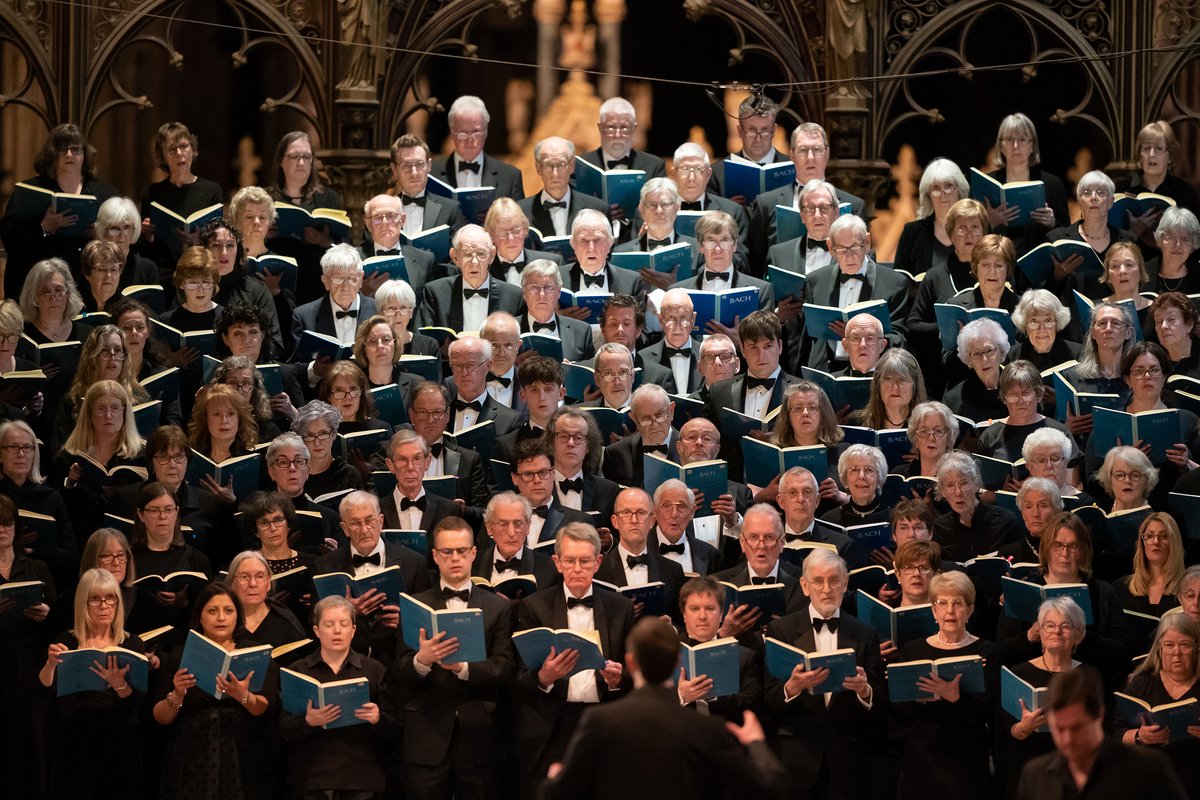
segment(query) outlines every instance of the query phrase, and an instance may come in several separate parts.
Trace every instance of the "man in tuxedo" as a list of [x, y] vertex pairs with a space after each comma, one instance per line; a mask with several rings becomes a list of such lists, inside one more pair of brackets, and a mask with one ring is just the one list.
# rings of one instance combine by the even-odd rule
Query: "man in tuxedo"
[[870, 773], [862, 768], [863, 754], [872, 752], [882, 734], [887, 714], [884, 671], [876, 632], [840, 609], [847, 582], [846, 564], [836, 553], [823, 549], [814, 551], [804, 563], [800, 586], [809, 600], [808, 606], [767, 625], [767, 635], [808, 652], [826, 652], [838, 649], [854, 649], [857, 664], [856, 675], [846, 678], [840, 691], [814, 695], [807, 691], [828, 678], [828, 670], [806, 671], [802, 664], [796, 666], [785, 681], [768, 674], [764, 688], [769, 730], [773, 733], [781, 759], [792, 781], [794, 798], [868, 798]]
[[530, 503], [531, 509], [530, 523], [526, 535], [526, 544], [532, 548], [546, 542], [554, 541], [559, 528], [571, 522], [592, 522], [593, 517], [576, 509], [562, 507], [555, 493], [555, 479], [554, 454], [542, 439], [524, 441], [517, 446], [511, 461], [511, 472], [513, 483], [521, 497]]
[[[545, 800], [588, 800], [641, 796], [658, 800], [713, 800], [726, 797], [781, 797], [787, 779], [782, 767], [771, 753], [755, 715], [748, 711], [738, 718], [743, 724], [707, 719], [682, 708], [676, 688], [672, 684], [679, 671], [679, 643], [675, 631], [663, 620], [651, 619], [638, 622], [629, 638], [626, 664], [637, 688], [629, 697], [588, 712], [572, 739], [563, 764], [553, 766], [543, 793]], [[619, 762], [614, 762], [612, 753], [620, 753]]]
[[653, 453], [678, 463], [678, 433], [672, 426], [675, 405], [666, 391], [660, 385], [644, 384], [633, 392], [630, 402], [629, 418], [637, 427], [637, 432], [606, 446], [603, 467], [604, 475], [615, 482], [634, 487], [643, 487], [644, 466], [643, 458], [646, 453]]
[[[559, 583], [560, 577], [549, 555], [534, 549], [527, 541], [533, 517], [533, 507], [527, 498], [507, 490], [493, 496], [488, 503], [484, 516], [485, 531], [492, 542], [479, 549], [471, 574], [487, 579], [493, 585], [523, 575], [534, 575], [538, 590]], [[519, 596], [510, 597], [515, 601]]]
[[691, 393], [691, 397], [707, 403], [713, 386], [720, 382], [734, 379], [741, 371], [741, 361], [733, 340], [724, 334], [709, 334], [700, 342], [697, 368], [701, 379], [699, 387]]
[[591, 525], [573, 522], [560, 529], [556, 538], [554, 561], [564, 583], [537, 592], [525, 599], [518, 608], [518, 631], [541, 627], [598, 632], [605, 668], [576, 671], [580, 653], [571, 647], [560, 651], [553, 647], [542, 664], [525, 664], [518, 673], [519, 711], [517, 729], [519, 765], [521, 770], [522, 798], [533, 799], [550, 765], [562, 759], [568, 743], [586, 707], [615, 698], [631, 684], [623, 668], [626, 638], [633, 625], [633, 604], [621, 595], [592, 585], [602, 559], [599, 534]]
[[[596, 578], [620, 588], [641, 586], [660, 580], [663, 584], [664, 608], [672, 620], [681, 624], [677, 594], [684, 581], [683, 570], [677, 563], [648, 548], [649, 533], [654, 523], [652, 500], [642, 488], [632, 487], [621, 490], [615, 502], [611, 524], [618, 534], [616, 547], [600, 565]], [[636, 617], [641, 617], [645, 611], [643, 602], [635, 602], [634, 611]]]
[[[712, 500], [713, 514], [694, 518], [692, 522], [694, 532], [698, 538], [715, 546], [731, 559], [727, 563], [733, 563], [740, 555], [735, 546], [741, 530], [743, 513], [753, 502], [752, 493], [746, 485], [729, 479], [727, 492]], [[702, 416], [688, 420], [679, 430], [678, 441], [678, 463], [685, 466], [693, 463], [718, 459], [721, 442], [720, 433], [712, 422]]]
[[[675, 182], [668, 178], [651, 178], [641, 187], [636, 215], [632, 223], [635, 227], [635, 234], [631, 239], [616, 246], [612, 252], [652, 252], [664, 247], [686, 242], [690, 247], [690, 263], [694, 265], [699, 258], [699, 248], [695, 238], [676, 232], [676, 221], [680, 205], [680, 196]], [[652, 269], [644, 268], [639, 271], [642, 280], [659, 288], [667, 288], [672, 280], [671, 273], [658, 272]]]
[[846, 323], [845, 332], [841, 342], [848, 358], [848, 366], [834, 374], [838, 376], [867, 377], [872, 376], [879, 360], [888, 345], [881, 320], [870, 314], [862, 313], [853, 317]]
[[[823, 127], [814, 122], [805, 122], [794, 128], [791, 137], [791, 159], [796, 167], [796, 183], [791, 186], [784, 186], [772, 191], [761, 194], [755, 200], [750, 213], [750, 229], [751, 269], [755, 275], [765, 274], [767, 252], [771, 246], [777, 243], [775, 231], [775, 206], [781, 205], [799, 209], [797, 197], [798, 191], [812, 180], [826, 180], [826, 169], [830, 155], [830, 148], [827, 134]], [[863, 213], [864, 202], [862, 198], [841, 190], [836, 190], [836, 205], [849, 202], [851, 214], [859, 215]]]
[[488, 394], [497, 402], [521, 414], [526, 414], [526, 405], [521, 396], [519, 377], [515, 362], [520, 345], [520, 326], [513, 314], [506, 311], [498, 311], [488, 315], [479, 329], [480, 337], [492, 344], [492, 364], [486, 376]]
[[[380, 194], [368, 200], [364, 207], [364, 225], [369, 235], [359, 250], [364, 260], [378, 256], [403, 256], [410, 286], [419, 298], [426, 283], [437, 277], [434, 255], [427, 250], [400, 244], [400, 234], [404, 230], [405, 213], [400, 199], [392, 195]], [[389, 278], [387, 272], [379, 272], [365, 279], [362, 288], [362, 293], [373, 297], [376, 289]]]
[[811, 472], [801, 467], [795, 467], [786, 471], [780, 478], [776, 502], [783, 511], [785, 520], [784, 540], [785, 544], [795, 541], [834, 546], [838, 555], [845, 559], [852, 541], [845, 535], [816, 523], [815, 514], [821, 500], [818, 482]]
[[716, 548], [696, 537], [691, 525], [696, 506], [695, 493], [678, 479], [670, 479], [658, 485], [653, 494], [655, 519], [657, 532], [651, 539], [650, 547], [679, 564], [685, 573], [707, 575], [717, 572], [720, 568], [720, 554]]
[[472, 224], [464, 226], [455, 233], [450, 255], [460, 274], [432, 281], [422, 291], [421, 324], [449, 328], [455, 332], [478, 331], [489, 314], [500, 311], [516, 315], [521, 304], [520, 291], [506, 282], [493, 280], [488, 270], [494, 254], [494, 247], [484, 228]]
[[[485, 154], [484, 149], [489, 129], [490, 115], [483, 101], [477, 96], [462, 95], [453, 102], [448, 112], [448, 119], [454, 154], [435, 158], [432, 163], [431, 174], [448, 185], [456, 188], [495, 187], [496, 196], [519, 200], [524, 197], [523, 181], [520, 169]], [[471, 221], [482, 224], [481, 219]]]
[[489, 269], [493, 278], [499, 281], [505, 281], [519, 288], [521, 271], [527, 263], [540, 259], [547, 259], [562, 265], [563, 259], [560, 253], [530, 249], [525, 246], [529, 230], [529, 220], [516, 202], [510, 198], [503, 197], [497, 199], [490, 207], [483, 224], [495, 247], [495, 255]]
[[[598, 126], [600, 137], [600, 147], [581, 156], [585, 160], [605, 171], [620, 169], [645, 171], [647, 179], [666, 176], [665, 162], [657, 156], [633, 148], [633, 142], [638, 126], [635, 107], [627, 100], [620, 97], [612, 97], [600, 106]], [[624, 212], [618, 204], [612, 204], [609, 210], [610, 216], [621, 223], [623, 230], [621, 240], [627, 240], [631, 235], [629, 221], [624, 219]]]
[[742, 271], [748, 271], [749, 255], [747, 240], [749, 229], [749, 216], [744, 206], [721, 195], [719, 189], [709, 182], [714, 173], [707, 151], [695, 142], [686, 142], [676, 149], [673, 160], [672, 175], [681, 197], [680, 212], [706, 212], [712, 210], [724, 211], [734, 218], [737, 224], [738, 242], [735, 254], [735, 267]]
[[[670, 372], [656, 361], [645, 361], [636, 348], [645, 326], [646, 319], [640, 303], [632, 295], [622, 294], [614, 294], [605, 303], [600, 319], [600, 332], [604, 343], [618, 343], [625, 346], [633, 356], [635, 368], [642, 369], [641, 384], [653, 383], [666, 386], [670, 392], [674, 390], [674, 384]], [[586, 366], [596, 367], [595, 360]]]
[[[366, 491], [354, 491], [342, 499], [339, 507], [340, 525], [349, 542], [320, 557], [313, 568], [313, 575], [342, 572], [361, 578], [398, 565], [405, 592], [412, 593], [423, 592], [430, 587], [430, 576], [423, 557], [402, 545], [385, 543], [380, 537], [385, 523], [378, 498]], [[348, 598], [360, 619], [369, 620], [369, 624], [359, 625], [355, 636], [354, 649], [391, 666], [395, 652], [395, 638], [400, 616], [398, 605], [377, 590], [372, 589], [357, 597]]]
[[388, 443], [386, 466], [396, 479], [397, 484], [393, 492], [378, 501], [382, 511], [382, 519], [388, 529], [416, 531], [431, 531], [434, 525], [446, 517], [460, 515], [460, 509], [457, 502], [424, 492], [423, 481], [431, 454], [429, 446], [421, 435], [412, 430], [399, 430]]
[[451, 412], [446, 422], [446, 432], [456, 433], [465, 428], [487, 421], [494, 422], [493, 435], [500, 436], [518, 428], [522, 423], [522, 415], [495, 401], [487, 391], [487, 374], [492, 365], [492, 344], [485, 339], [469, 335], [460, 337], [449, 344], [449, 363], [457, 393], [451, 404]]
[[564, 400], [565, 394], [561, 364], [547, 357], [534, 354], [524, 359], [517, 371], [517, 389], [520, 400], [526, 411], [527, 417], [524, 424], [517, 429], [497, 438], [493, 450], [493, 459], [514, 465], [513, 455], [521, 442], [532, 439], [541, 440], [549, 418]]
[[[775, 304], [774, 288], [770, 283], [735, 270], [734, 258], [737, 230], [734, 218], [722, 211], [711, 211], [704, 214], [696, 223], [696, 238], [699, 242], [703, 260], [702, 265], [698, 265], [694, 275], [674, 284], [673, 288], [714, 292], [751, 287], [758, 290], [758, 310], [773, 311]], [[715, 320], [708, 322], [707, 332], [731, 332]]]
[[[737, 131], [743, 147], [737, 155], [746, 160], [761, 165], [766, 165], [788, 161], [790, 156], [773, 146], [779, 105], [764, 96], [751, 94], [739, 104]], [[719, 194], [723, 191], [726, 159], [721, 159], [713, 164], [712, 189]], [[746, 205], [754, 199], [740, 196], [731, 199], [740, 205]]]
[[[889, 346], [904, 346], [910, 305], [909, 278], [890, 268], [876, 264], [867, 254], [870, 244], [866, 223], [859, 216], [847, 215], [839, 217], [830, 225], [828, 243], [835, 263], [811, 273], [805, 288], [805, 302], [842, 308], [870, 300], [885, 300], [892, 319], [892, 332], [887, 335]], [[849, 357], [839, 341], [845, 334], [845, 325], [839, 322], [829, 325], [834, 339], [825, 338], [810, 342], [811, 348], [806, 360], [808, 365], [831, 372], [847, 365]]]
[[534, 149], [535, 170], [543, 182], [543, 191], [518, 201], [518, 205], [531, 224], [544, 237], [569, 235], [576, 215], [584, 209], [598, 210], [602, 215], [607, 215], [608, 209], [603, 201], [585, 194], [574, 191], [570, 182], [575, 169], [575, 144], [569, 140], [555, 135], [536, 142]]
[[563, 286], [573, 292], [594, 292], [616, 294], [629, 294], [644, 302], [646, 291], [639, 275], [634, 271], [612, 266], [607, 262], [614, 243], [611, 226], [607, 218], [600, 212], [585, 209], [574, 218], [571, 230], [571, 244], [577, 261], [560, 266], [560, 277]]
[[[413, 800], [439, 800], [450, 797], [488, 800], [499, 796], [499, 774], [506, 748], [505, 726], [499, 724], [496, 708], [515, 677], [515, 659], [511, 637], [511, 613], [507, 600], [471, 582], [471, 570], [476, 551], [473, 531], [462, 518], [446, 517], [433, 530], [429, 540], [438, 575], [437, 584], [414, 598], [435, 610], [481, 609], [486, 660], [465, 662], [457, 655], [461, 642], [444, 631], [430, 637], [425, 629], [396, 638], [396, 673], [406, 695], [402, 751], [405, 796]], [[407, 643], [417, 637], [418, 648]]]
[[[782, 352], [782, 327], [777, 316], [770, 311], [757, 311], [742, 319], [737, 329], [747, 369], [744, 375], [721, 381], [712, 386], [705, 408], [705, 416], [722, 428], [722, 409], [727, 408], [760, 420], [781, 403], [786, 386], [800, 379], [781, 370], [779, 362]], [[721, 455], [729, 464], [729, 475], [736, 480], [741, 480], [743, 463], [740, 436], [730, 434], [730, 430], [725, 428]]]
[[600, 398], [578, 404], [582, 408], [607, 408], [617, 410], [625, 410], [630, 403], [634, 379], [634, 363], [631, 353], [624, 345], [614, 342], [608, 342], [600, 346], [595, 359], [595, 379], [601, 394]]
[[428, 194], [426, 190], [431, 166], [431, 152], [428, 145], [420, 138], [412, 134], [403, 134], [391, 144], [391, 169], [394, 182], [393, 193], [400, 196], [406, 217], [403, 229], [405, 234], [410, 237], [443, 224], [448, 225], [452, 234], [466, 223], [459, 203], [453, 200]]
[[494, 490], [494, 483], [485, 464], [477, 452], [445, 439], [446, 426], [450, 413], [451, 392], [445, 385], [423, 380], [417, 386], [410, 401], [409, 412], [412, 428], [430, 448], [430, 456], [423, 477], [435, 478], [450, 475], [456, 476], [456, 496], [474, 511], [466, 516], [476, 521]]
[[[697, 345], [692, 336], [696, 315], [691, 297], [682, 287], [666, 291], [660, 301], [658, 317], [663, 333], [662, 338], [642, 349], [639, 355], [644, 370], [643, 383], [649, 382], [658, 383], [674, 394], [686, 395], [698, 389], [702, 382], [698, 368]], [[667, 371], [668, 375], [659, 380], [649, 380], [648, 365], [656, 365]]]
[[836, 189], [825, 180], [814, 178], [800, 188], [797, 199], [800, 216], [807, 235], [773, 245], [768, 252], [767, 263], [799, 274], [809, 274], [833, 262], [828, 249], [827, 239], [830, 225], [839, 215]]
[[[299, 346], [302, 333], [306, 330], [334, 337], [343, 344], [353, 344], [359, 321], [376, 314], [375, 304], [372, 298], [361, 296], [359, 291], [364, 275], [361, 256], [355, 248], [347, 244], [337, 244], [329, 248], [321, 258], [322, 280], [327, 295], [295, 308], [291, 326], [294, 348], [291, 360], [295, 362], [312, 361], [312, 353], [300, 352]], [[310, 379], [315, 368], [310, 365]]]
[[[762, 675], [756, 650], [739, 644], [739, 666], [740, 688], [736, 694], [708, 700], [703, 698], [712, 690], [712, 679], [704, 674], [692, 675], [684, 673], [678, 681], [678, 694], [681, 705], [692, 708], [705, 715], [722, 717], [732, 722], [742, 719], [744, 711], [759, 711], [762, 703]], [[684, 583], [679, 592], [679, 602], [683, 623], [680, 633], [680, 643], [693, 646], [733, 635], [728, 627], [729, 614], [724, 614], [726, 587], [714, 576], [697, 576]]]
[[550, 260], [535, 260], [527, 265], [522, 273], [522, 291], [527, 312], [520, 316], [519, 320], [522, 333], [536, 333], [561, 340], [563, 360], [577, 362], [591, 358], [596, 353], [591, 327], [586, 323], [558, 313], [559, 299], [563, 284], [559, 266]]
[[553, 413], [546, 427], [545, 440], [553, 449], [553, 461], [555, 468], [555, 490], [558, 501], [564, 507], [592, 514], [601, 525], [610, 518], [619, 488], [617, 484], [598, 474], [602, 453], [601, 435], [595, 420], [588, 412], [572, 406], [563, 406]]

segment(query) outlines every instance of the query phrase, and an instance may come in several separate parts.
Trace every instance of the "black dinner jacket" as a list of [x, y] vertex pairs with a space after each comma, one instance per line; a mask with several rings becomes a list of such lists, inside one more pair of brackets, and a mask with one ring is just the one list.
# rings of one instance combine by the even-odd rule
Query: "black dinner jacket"
[[457, 201], [434, 195], [426, 191], [425, 197], [426, 201], [424, 211], [423, 230], [428, 230], [443, 224], [448, 226], [452, 235], [466, 223], [461, 207]]
[[774, 245], [769, 248], [766, 264], [801, 274], [806, 274], [811, 270], [807, 270], [807, 259], [809, 248], [809, 241], [807, 235]]
[[[765, 675], [765, 728], [778, 739], [781, 759], [797, 790], [806, 790], [815, 785], [824, 763], [838, 796], [866, 796], [866, 773], [861, 769], [862, 753], [870, 751], [873, 741], [881, 734], [887, 715], [887, 694], [878, 636], [872, 629], [843, 611], [840, 616], [837, 638], [837, 648], [855, 649], [856, 663], [864, 668], [873, 691], [871, 709], [865, 708], [852, 691], [835, 692], [827, 708], [823, 696], [805, 692], [788, 704], [784, 702], [784, 681]], [[809, 652], [815, 648], [815, 637], [808, 607], [768, 624], [766, 635]], [[863, 789], [857, 793], [851, 787]]]
[[[519, 369], [514, 369], [513, 373], [511, 386], [513, 403], [510, 408], [525, 417], [527, 417], [527, 405], [520, 395]], [[442, 381], [450, 393], [451, 397], [457, 396], [457, 386], [455, 381], [453, 375], [449, 375]], [[491, 477], [489, 474], [489, 483], [492, 483]]]
[[[426, 492], [424, 496], [426, 500], [426, 507], [421, 518], [419, 529], [428, 532], [432, 532], [433, 528], [443, 519], [450, 516], [463, 516], [456, 501]], [[388, 492], [379, 498], [384, 520], [384, 529], [404, 529], [400, 523], [394, 492]], [[422, 558], [422, 564], [426, 566], [426, 560]]]
[[[642, 357], [642, 353], [639, 349], [633, 353], [635, 368], [642, 370], [641, 380], [635, 385], [643, 385], [656, 384], [661, 386], [669, 393], [677, 393], [673, 375], [669, 368], [665, 368], [655, 360], [647, 360]], [[596, 356], [580, 363], [594, 370], [596, 366]]]
[[[807, 608], [808, 599], [801, 589], [797, 577], [790, 572], [787, 565], [780, 561], [777, 572], [777, 582], [784, 586], [785, 604], [785, 616]], [[744, 561], [736, 566], [722, 570], [712, 575], [717, 579], [739, 587], [752, 584], [749, 565]], [[759, 627], [743, 633], [738, 639], [741, 645], [758, 653], [763, 652], [763, 641], [760, 631], [774, 620], [760, 620]]]
[[[892, 319], [892, 332], [886, 335], [890, 347], [904, 347], [908, 330], [907, 323], [911, 301], [909, 290], [909, 279], [906, 275], [888, 267], [878, 264], [868, 256], [865, 261], [867, 280], [860, 293], [859, 302], [877, 299], [885, 299]], [[809, 280], [805, 287], [805, 303], [834, 306], [838, 305], [839, 286], [837, 276], [840, 270], [835, 261], [828, 266], [817, 270], [808, 276]], [[832, 340], [824, 339], [813, 341], [805, 337], [810, 348], [804, 361], [809, 366], [828, 371], [831, 355], [833, 351]]]
[[[728, 157], [717, 160], [711, 163], [712, 170], [712, 174], [709, 181], [709, 190], [723, 195], [723, 188], [725, 167]], [[770, 164], [791, 161], [791, 158], [789, 154], [773, 147]], [[738, 155], [744, 158], [744, 151], [738, 153]], [[754, 198], [747, 198], [748, 203]]]
[[[584, 361], [595, 357], [595, 348], [591, 326], [587, 323], [582, 321], [556, 314], [557, 332], [562, 345], [563, 355], [564, 360], [574, 362]], [[531, 332], [527, 313], [521, 313], [518, 317], [520, 332], [525, 333]]]
[[[518, 670], [517, 685], [522, 701], [519, 705], [517, 730], [518, 760], [524, 772], [533, 769], [556, 734], [556, 726], [566, 707], [568, 679], [559, 679], [548, 693], [538, 688], [536, 671], [521, 663]], [[632, 602], [615, 592], [593, 586], [595, 628], [598, 632], [604, 658], [624, 664], [626, 640], [634, 622]], [[556, 585], [537, 592], [523, 600], [518, 609], [516, 630], [520, 631], [540, 627], [548, 627], [555, 630], [568, 628], [567, 606], [564, 586]], [[619, 697], [632, 684], [626, 671], [619, 690], [611, 691], [601, 676], [595, 676], [601, 702]], [[557, 733], [564, 746], [572, 731], [560, 729]]]
[[[759, 195], [750, 210], [750, 230], [749, 243], [751, 255], [751, 272], [760, 276], [765, 274], [767, 251], [777, 243], [776, 232], [775, 209], [776, 205], [793, 206], [796, 188], [793, 184]], [[843, 203], [850, 203], [852, 214], [863, 216], [864, 199], [840, 189], [836, 189], [836, 201], [839, 206]]]
[[[644, 302], [646, 293], [645, 287], [638, 273], [627, 269], [606, 264], [604, 269], [607, 274], [608, 291], [613, 294], [619, 293], [632, 295], [640, 301]], [[560, 275], [563, 287], [573, 292], [578, 292], [582, 289], [583, 271], [577, 261], [566, 264], [560, 265]]]
[[[437, 278], [437, 271], [434, 256], [430, 251], [408, 245], [398, 245], [405, 262], [405, 267], [408, 273], [410, 285], [420, 302], [422, 288], [431, 280]], [[368, 241], [359, 247], [360, 256], [365, 260], [376, 256], [374, 242]]]
[[[491, 420], [494, 424], [493, 436], [497, 437], [518, 429], [524, 422], [523, 415], [496, 401], [489, 395], [485, 393], [482, 408], [476, 420], [476, 424]], [[454, 394], [452, 399], [445, 431], [452, 434], [455, 414], [452, 400], [458, 396]]]
[[669, 357], [664, 356], [665, 337], [651, 344], [639, 349], [637, 357], [641, 359], [643, 368], [643, 383], [651, 382], [647, 365], [656, 364], [665, 369], [667, 377], [661, 384], [669, 393], [686, 396], [700, 387], [703, 379], [698, 370], [699, 343], [695, 340], [691, 341], [690, 366], [690, 375], [687, 386], [683, 387], [676, 385]]
[[[678, 601], [678, 593], [686, 578], [679, 564], [651, 549], [647, 545], [647, 577], [649, 582], [659, 581], [663, 582], [665, 591], [665, 605], [668, 615], [675, 624], [682, 624], [683, 620]], [[594, 578], [624, 589], [628, 584], [626, 573], [626, 564], [618, 549], [614, 547], [603, 559]]]
[[[696, 538], [694, 534], [693, 526], [690, 522], [684, 534], [688, 545], [692, 561], [692, 565], [697, 575], [712, 575], [719, 571], [722, 567], [720, 551], [711, 545]], [[658, 528], [656, 524], [650, 531], [647, 547], [649, 551], [659, 554]]]
[[[564, 261], [562, 255], [556, 252], [523, 248], [522, 260], [515, 265], [521, 273], [524, 267], [534, 260], [549, 260], [560, 266]], [[502, 262], [498, 253], [488, 268], [494, 280], [506, 281], [509, 265]]]
[[443, 475], [456, 475], [456, 497], [463, 500], [467, 505], [481, 509], [486, 506], [488, 500], [495, 491], [490, 475], [490, 468], [485, 468], [481, 456], [475, 451], [468, 448], [463, 448], [443, 438]]
[[[585, 468], [582, 474], [583, 485], [582, 512], [589, 517], [589, 521], [596, 527], [611, 527], [611, 520], [616, 497], [621, 490], [619, 485], [605, 477], [590, 473]], [[561, 507], [558, 491], [557, 477], [555, 478], [554, 497], [554, 505]], [[572, 510], [562, 507], [563, 511]]]
[[[518, 205], [530, 221], [530, 225], [547, 237], [557, 235], [548, 210], [544, 208], [541, 198], [542, 192], [537, 193], [518, 201]], [[586, 194], [576, 191], [572, 188], [569, 192], [565, 235], [569, 235], [571, 226], [575, 218], [582, 209], [596, 210], [608, 216], [609, 208], [603, 201]]]
[[[496, 197], [509, 197], [514, 200], [518, 201], [525, 197], [522, 174], [518, 168], [485, 153], [482, 156], [483, 162], [480, 169], [480, 186], [496, 188]], [[457, 162], [454, 154], [434, 158], [431, 166], [430, 175], [457, 189]]]
[[[665, 163], [662, 158], [647, 152], [635, 149], [631, 149], [629, 153], [631, 163], [628, 169], [645, 171], [647, 180], [657, 177], [666, 177]], [[603, 157], [600, 147], [583, 154], [579, 157], [602, 169], [606, 169], [603, 161]]]
[[[636, 432], [605, 447], [602, 463], [602, 472], [604, 476], [621, 485], [642, 488], [644, 480], [643, 439], [641, 432]], [[673, 427], [670, 432], [667, 458], [676, 463], [679, 461], [677, 446], [679, 433]]]
[[[515, 674], [515, 657], [511, 637], [511, 615], [508, 601], [483, 588], [472, 586], [467, 606], [482, 610], [487, 660], [469, 663], [466, 681], [435, 664], [425, 676], [418, 674], [413, 663], [416, 651], [405, 643], [404, 636], [397, 636], [395, 661], [397, 674], [406, 691], [407, 699], [404, 709], [403, 759], [405, 763], [432, 766], [443, 763], [457, 735], [457, 746], [465, 747], [479, 763], [495, 763], [504, 756], [505, 726], [496, 724], [496, 709]], [[417, 595], [416, 599], [436, 610], [446, 609], [446, 603], [437, 581], [431, 588]]]
[[[746, 375], [743, 373], [732, 378], [719, 381], [710, 388], [705, 408], [704, 415], [721, 430], [721, 423], [720, 410], [727, 407], [743, 413], [745, 396], [744, 389]], [[743, 468], [742, 443], [731, 436], [723, 436], [719, 457], [727, 462], [730, 480], [743, 481]], [[786, 386], [797, 382], [801, 379], [781, 369], [773, 389], [772, 397], [768, 405], [768, 412], [781, 404]]]
[[[730, 283], [730, 289], [754, 287], [759, 290], [759, 310], [773, 311], [775, 307], [775, 300], [774, 287], [766, 281], [756, 278], [734, 269]], [[681, 288], [687, 290], [702, 291], [703, 268], [690, 278], [677, 282], [670, 288]]]
[[496, 438], [493, 449], [493, 460], [505, 462], [511, 466], [517, 445], [528, 439], [540, 438], [544, 435], [544, 431], [540, 429], [534, 430], [527, 418], [525, 422], [517, 429]]
[[[294, 349], [292, 361], [296, 360], [295, 349], [299, 344], [303, 331], [309, 330], [330, 336], [336, 336], [335, 320], [331, 302], [327, 292], [319, 298], [294, 308], [291, 328]], [[376, 306], [373, 298], [360, 295], [358, 312], [356, 320], [358, 325], [376, 313]]]
[[[547, 516], [542, 526], [538, 539], [539, 546], [545, 542], [551, 542], [555, 540], [558, 531], [563, 525], [573, 522], [583, 522], [598, 527], [610, 525], [610, 522], [601, 522], [597, 516], [562, 506], [555, 495], [547, 507]], [[539, 547], [539, 552], [544, 552], [548, 555], [553, 554], [553, 548], [548, 546], [544, 548]], [[585, 492], [587, 491], [586, 472], [585, 474]]]
[[[447, 327], [461, 333], [463, 325], [463, 278], [459, 275], [434, 280], [425, 285], [422, 291], [422, 302], [419, 310], [422, 315], [419, 325], [428, 326]], [[488, 282], [488, 315], [500, 310], [517, 315], [523, 300], [521, 290], [509, 283], [493, 279]]]
[[[561, 583], [561, 576], [548, 554], [525, 545], [523, 549], [517, 572], [522, 575], [533, 575], [539, 590], [547, 588]], [[477, 554], [472, 566], [472, 576], [481, 577], [490, 580], [493, 572], [496, 555], [495, 544], [489, 539], [488, 544], [477, 547]]]

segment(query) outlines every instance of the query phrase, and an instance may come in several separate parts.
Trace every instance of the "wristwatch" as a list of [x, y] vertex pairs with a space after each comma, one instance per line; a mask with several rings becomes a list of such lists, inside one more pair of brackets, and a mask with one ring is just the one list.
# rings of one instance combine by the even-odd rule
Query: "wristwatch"
[[1134, 741], [1133, 739], [1135, 745], [1142, 745], [1144, 744], [1140, 736], [1140, 729], [1135, 732]]

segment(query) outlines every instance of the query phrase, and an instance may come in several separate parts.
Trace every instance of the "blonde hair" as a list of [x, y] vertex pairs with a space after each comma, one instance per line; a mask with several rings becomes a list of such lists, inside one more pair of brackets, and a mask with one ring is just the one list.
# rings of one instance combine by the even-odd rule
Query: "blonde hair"
[[111, 573], [101, 568], [94, 568], [88, 570], [81, 575], [74, 597], [74, 623], [72, 631], [80, 646], [90, 637], [90, 627], [91, 619], [88, 601], [93, 592], [105, 595], [110, 594], [115, 597], [114, 618], [109, 627], [109, 633], [114, 643], [120, 645], [125, 639], [123, 598], [121, 587]]
[[97, 442], [91, 423], [91, 408], [102, 397], [115, 397], [124, 405], [123, 423], [120, 435], [120, 443], [114, 455], [123, 458], [136, 458], [143, 452], [144, 440], [137, 431], [131, 401], [128, 393], [121, 384], [111, 380], [101, 380], [92, 384], [84, 396], [74, 428], [62, 448], [69, 453], [91, 455], [95, 453]]
[[1159, 522], [1166, 530], [1168, 539], [1169, 553], [1167, 561], [1163, 568], [1164, 576], [1163, 595], [1175, 595], [1179, 593], [1185, 568], [1185, 564], [1182, 539], [1177, 523], [1170, 515], [1163, 512], [1153, 512], [1147, 516], [1139, 527], [1133, 562], [1133, 572], [1128, 586], [1131, 596], [1148, 596], [1151, 581], [1149, 564], [1146, 558], [1142, 537], [1151, 522]]

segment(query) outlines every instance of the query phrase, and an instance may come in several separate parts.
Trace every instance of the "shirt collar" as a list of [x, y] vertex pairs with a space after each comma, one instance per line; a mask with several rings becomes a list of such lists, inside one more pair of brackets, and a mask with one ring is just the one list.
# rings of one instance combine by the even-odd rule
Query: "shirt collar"
[[439, 577], [439, 584], [442, 589], [449, 589], [455, 591], [460, 591], [464, 589], [470, 590], [472, 582], [469, 575], [460, 586], [454, 586], [450, 584], [443, 578]]
[[[569, 600], [574, 597], [564, 581], [562, 585], [564, 596]], [[578, 599], [583, 599], [592, 596], [594, 592], [594, 584], [589, 584], [588, 588], [583, 596]]]
[[562, 198], [557, 200], [549, 195], [545, 188], [540, 194], [542, 204], [561, 202], [566, 202], [568, 211], [571, 203], [571, 189], [568, 187]]
[[352, 311], [360, 309], [360, 305], [361, 295], [356, 294], [350, 306], [345, 309], [340, 308], [333, 299], [331, 294], [329, 297], [329, 304], [333, 312], [344, 311]]
[[[645, 546], [641, 553], [635, 553], [625, 548], [623, 544], [618, 544], [619, 557], [636, 557], [647, 554], [648, 550]], [[625, 558], [620, 558], [621, 562], [625, 560]]]

